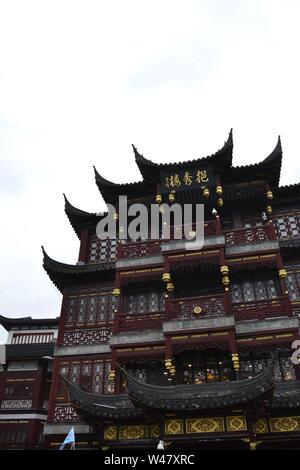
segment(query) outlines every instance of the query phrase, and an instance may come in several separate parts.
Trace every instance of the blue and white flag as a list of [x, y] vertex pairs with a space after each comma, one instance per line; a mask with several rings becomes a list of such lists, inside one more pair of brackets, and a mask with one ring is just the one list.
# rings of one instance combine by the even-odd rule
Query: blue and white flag
[[71, 449], [74, 449], [75, 451], [75, 438], [74, 427], [72, 427], [65, 439], [61, 446], [60, 446], [59, 450], [63, 450], [66, 444], [71, 444]]

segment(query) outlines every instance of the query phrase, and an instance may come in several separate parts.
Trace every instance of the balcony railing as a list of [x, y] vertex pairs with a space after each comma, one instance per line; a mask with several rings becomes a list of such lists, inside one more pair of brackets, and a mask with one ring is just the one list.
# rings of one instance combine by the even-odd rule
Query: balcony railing
[[240, 229], [236, 229], [224, 232], [226, 245], [228, 247], [239, 245], [245, 245], [257, 243], [261, 243], [263, 241], [272, 240], [276, 240], [276, 234], [274, 228], [272, 224], [268, 224], [268, 225], [257, 227], [244, 228]]
[[292, 310], [290, 302], [287, 297], [279, 297], [277, 298], [258, 301], [239, 303], [235, 303], [232, 305], [234, 316], [237, 321], [250, 320], [252, 319], [261, 320], [274, 317], [287, 316], [292, 316]]
[[[117, 259], [139, 258], [144, 257], [157, 255], [161, 253], [161, 242], [179, 239], [175, 236], [178, 234], [185, 240], [184, 227], [186, 226], [170, 226], [169, 236], [164, 238], [162, 235], [161, 240], [149, 240], [134, 242], [119, 242], [117, 250]], [[210, 237], [220, 235], [220, 230], [218, 224], [216, 220], [204, 222], [204, 237]], [[195, 225], [192, 226], [194, 232], [196, 229]]]
[[162, 326], [162, 324], [165, 314], [164, 312], [159, 312], [155, 313], [150, 313], [125, 315], [121, 315], [117, 320], [117, 332], [124, 332], [139, 331], [156, 329], [160, 329]]
[[194, 319], [201, 318], [202, 316], [206, 316], [225, 315], [226, 311], [225, 298], [225, 294], [219, 294], [215, 295], [183, 298], [173, 299], [169, 300], [166, 313], [166, 320], [171, 320]]
[[139, 242], [119, 243], [117, 253], [117, 259], [133, 258], [137, 258], [149, 256], [154, 256], [160, 254], [160, 241], [148, 240], [143, 242]]

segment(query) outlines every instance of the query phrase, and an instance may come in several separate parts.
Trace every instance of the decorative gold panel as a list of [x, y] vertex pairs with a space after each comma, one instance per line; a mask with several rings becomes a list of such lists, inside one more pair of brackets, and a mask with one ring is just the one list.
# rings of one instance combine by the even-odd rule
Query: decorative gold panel
[[224, 424], [224, 418], [220, 417], [209, 418], [187, 419], [186, 422], [186, 432], [189, 433], [201, 433], [218, 432], [225, 431]]
[[255, 428], [254, 426], [255, 432], [255, 433], [260, 434], [264, 433], [268, 433], [268, 424], [266, 419], [262, 418], [260, 419], [258, 419], [255, 423]]
[[149, 428], [149, 437], [152, 438], [159, 438], [160, 434], [160, 430], [158, 425], [150, 425]]
[[300, 416], [295, 416], [293, 417], [286, 417], [270, 418], [270, 424], [271, 432], [288, 432], [299, 431], [300, 429]]
[[148, 437], [147, 434], [147, 426], [137, 425], [133, 425], [129, 426], [120, 426], [119, 429], [119, 438], [122, 439], [143, 439]]
[[234, 432], [241, 431], [246, 431], [247, 429], [247, 425], [246, 420], [244, 416], [232, 416], [226, 418], [227, 426], [227, 430], [230, 431]]
[[184, 432], [183, 424], [183, 420], [179, 419], [175, 419], [173, 420], [169, 420], [165, 421], [165, 434], [183, 434]]
[[117, 426], [108, 426], [104, 428], [104, 440], [116, 440], [117, 438]]

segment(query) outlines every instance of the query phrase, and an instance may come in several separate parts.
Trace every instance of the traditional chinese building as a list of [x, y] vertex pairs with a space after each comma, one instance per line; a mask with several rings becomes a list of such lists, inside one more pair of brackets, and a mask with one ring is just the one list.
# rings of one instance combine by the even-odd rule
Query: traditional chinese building
[[47, 418], [48, 403], [52, 373], [53, 352], [58, 329], [58, 318], [44, 319], [34, 319], [30, 317], [20, 318], [8, 318], [0, 315], [0, 324], [9, 332], [6, 344], [0, 345], [0, 449], [9, 449], [44, 448], [43, 425]]
[[[191, 445], [197, 448], [260, 448], [300, 446], [300, 371], [291, 359], [293, 341], [299, 338], [300, 282], [300, 185], [279, 186], [282, 158], [280, 138], [273, 152], [259, 163], [239, 167], [232, 164], [233, 141], [231, 131], [225, 145], [211, 156], [178, 163], [158, 164], [146, 159], [133, 147], [136, 163], [143, 179], [137, 183], [117, 184], [106, 180], [95, 170], [96, 183], [106, 203], [116, 206], [117, 239], [100, 240], [96, 235], [96, 226], [107, 214], [85, 212], [76, 208], [65, 198], [66, 214], [80, 242], [79, 259], [73, 266], [52, 260], [44, 250], [44, 267], [50, 278], [63, 295], [58, 337], [55, 355], [48, 419], [43, 431], [48, 446], [56, 449], [73, 424], [80, 448], [155, 447], [160, 439], [173, 449]], [[120, 195], [127, 195], [129, 205], [140, 202], [150, 209], [151, 204], [205, 204], [204, 246], [197, 250], [188, 248], [191, 241], [177, 239], [176, 234], [180, 226], [173, 224], [170, 238], [163, 237], [163, 226], [157, 239], [122, 240], [125, 227], [120, 224], [118, 201]]]

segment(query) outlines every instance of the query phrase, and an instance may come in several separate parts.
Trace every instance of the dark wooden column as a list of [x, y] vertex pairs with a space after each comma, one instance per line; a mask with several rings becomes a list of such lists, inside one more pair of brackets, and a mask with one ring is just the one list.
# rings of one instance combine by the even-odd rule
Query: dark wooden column
[[49, 422], [53, 421], [55, 408], [55, 404], [57, 393], [58, 386], [60, 378], [59, 375], [59, 358], [55, 356], [53, 367], [52, 375], [52, 379], [49, 397], [48, 419]]
[[84, 229], [83, 231], [82, 229], [80, 240], [80, 247], [78, 261], [86, 262], [88, 257], [88, 253], [89, 237], [89, 231]]
[[62, 346], [63, 344], [63, 340], [65, 329], [66, 320], [67, 312], [67, 290], [68, 289], [64, 288], [63, 293], [61, 310], [60, 315], [58, 331], [57, 344], [57, 346]]

